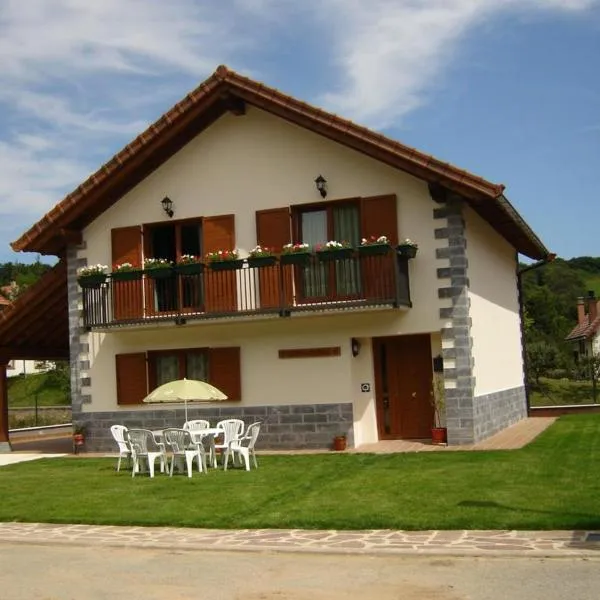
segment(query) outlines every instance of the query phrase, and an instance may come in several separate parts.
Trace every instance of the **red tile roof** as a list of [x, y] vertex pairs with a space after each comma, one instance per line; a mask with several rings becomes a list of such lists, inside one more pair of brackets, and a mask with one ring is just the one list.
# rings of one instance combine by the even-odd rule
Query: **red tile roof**
[[61, 261], [25, 290], [16, 300], [0, 310], [0, 360], [8, 358], [15, 359], [69, 359], [69, 346], [67, 296], [67, 272], [65, 263]]
[[575, 327], [566, 337], [565, 340], [587, 339], [593, 337], [596, 332], [600, 329], [600, 315], [590, 323], [590, 317], [588, 313], [582, 322]]
[[221, 65], [213, 74], [142, 133], [65, 198], [11, 245], [15, 251], [34, 251], [46, 254], [58, 254], [64, 248], [69, 237], [83, 228], [212, 122], [238, 102], [245, 102], [359, 151], [385, 163], [460, 194], [470, 202], [473, 208], [522, 253], [535, 259], [546, 258], [548, 250], [503, 195], [504, 185], [493, 183], [347, 120], [295, 99], [275, 89], [240, 75]]

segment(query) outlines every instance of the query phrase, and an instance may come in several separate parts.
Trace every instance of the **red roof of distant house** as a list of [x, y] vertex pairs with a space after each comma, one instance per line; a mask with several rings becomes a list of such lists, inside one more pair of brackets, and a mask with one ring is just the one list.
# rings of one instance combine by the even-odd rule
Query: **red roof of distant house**
[[582, 322], [575, 327], [568, 335], [565, 339], [568, 340], [582, 339], [586, 339], [592, 337], [600, 328], [600, 315], [594, 321], [590, 323], [590, 318], [588, 313]]
[[393, 167], [406, 171], [442, 189], [455, 192], [466, 198], [470, 205], [521, 253], [535, 259], [548, 257], [548, 250], [504, 196], [504, 185], [493, 183], [347, 120], [298, 100], [264, 84], [242, 76], [221, 65], [213, 74], [117, 154], [64, 199], [11, 245], [15, 251], [34, 251], [46, 254], [60, 254], [69, 240], [76, 241], [81, 230], [187, 143], [227, 111], [244, 115], [246, 103], [356, 150]]

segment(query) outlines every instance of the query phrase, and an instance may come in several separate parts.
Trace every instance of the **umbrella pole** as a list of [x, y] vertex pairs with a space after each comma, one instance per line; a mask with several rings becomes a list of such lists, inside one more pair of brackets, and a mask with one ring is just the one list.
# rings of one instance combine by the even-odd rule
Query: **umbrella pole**
[[184, 400], [185, 414], [185, 421], [187, 424], [188, 419], [187, 404], [187, 400]]

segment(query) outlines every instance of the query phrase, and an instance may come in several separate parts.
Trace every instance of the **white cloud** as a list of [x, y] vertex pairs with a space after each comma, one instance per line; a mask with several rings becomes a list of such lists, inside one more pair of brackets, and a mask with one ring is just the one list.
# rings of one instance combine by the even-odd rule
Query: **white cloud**
[[0, 218], [6, 231], [7, 222], [13, 224], [13, 239], [74, 187], [104, 160], [142, 130], [174, 101], [236, 51], [246, 47], [244, 37], [235, 34], [235, 24], [225, 9], [212, 2], [200, 3], [193, 0], [104, 0], [100, 2], [85, 0], [3, 0], [0, 4]]
[[339, 90], [323, 94], [321, 101], [328, 108], [379, 128], [390, 126], [403, 116], [423, 103], [429, 86], [442, 74], [444, 66], [451, 63], [466, 33], [485, 20], [500, 12], [525, 13], [547, 11], [579, 12], [598, 4], [598, 0], [372, 0], [368, 3], [361, 0], [328, 0], [323, 3], [325, 21], [334, 25], [332, 32], [336, 50], [335, 63], [341, 71], [341, 84]]

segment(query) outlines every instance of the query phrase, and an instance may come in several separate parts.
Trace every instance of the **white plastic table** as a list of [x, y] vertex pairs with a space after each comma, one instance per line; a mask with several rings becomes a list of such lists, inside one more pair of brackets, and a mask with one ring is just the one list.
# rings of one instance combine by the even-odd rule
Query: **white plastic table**
[[[215, 449], [215, 438], [224, 433], [223, 430], [218, 428], [206, 428], [204, 429], [198, 429], [188, 430], [195, 444], [196, 443], [201, 442], [205, 437], [209, 437], [210, 452], [213, 458], [213, 468], [217, 468], [217, 459]], [[163, 429], [159, 430], [153, 430], [152, 432], [155, 437], [162, 439], [163, 435]]]

